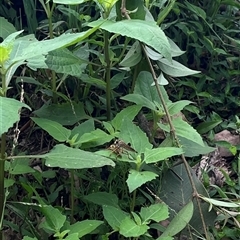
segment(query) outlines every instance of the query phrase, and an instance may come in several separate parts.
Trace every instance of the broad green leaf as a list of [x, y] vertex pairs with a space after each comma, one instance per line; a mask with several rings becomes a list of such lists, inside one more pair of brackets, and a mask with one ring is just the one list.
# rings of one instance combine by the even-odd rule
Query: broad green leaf
[[120, 130], [119, 138], [125, 142], [126, 144], [130, 143], [132, 148], [138, 152], [138, 154], [143, 153], [144, 153], [146, 149], [150, 149], [152, 148], [152, 144], [150, 143], [149, 142], [148, 138], [144, 132], [130, 120], [128, 118], [124, 118], [126, 119], [123, 119], [123, 123]]
[[68, 229], [71, 231], [69, 232], [70, 234], [74, 233], [78, 233], [78, 238], [80, 238], [90, 233], [103, 223], [103, 221], [93, 220], [83, 220], [85, 221], [77, 222], [69, 226]]
[[[161, 104], [160, 99], [159, 97], [155, 86], [151, 86], [152, 82], [153, 82], [153, 78], [150, 72], [145, 71], [141, 71], [138, 76], [136, 82], [136, 84], [134, 90], [134, 94], [139, 94], [143, 96], [152, 102], [152, 105], [154, 102], [158, 102], [160, 104]], [[162, 93], [164, 99], [166, 103], [170, 102], [168, 95], [165, 90], [163, 86], [159, 86]]]
[[79, 139], [83, 134], [91, 132], [94, 130], [95, 130], [94, 124], [94, 120], [92, 119], [90, 119], [73, 128], [73, 130], [71, 132], [71, 137], [72, 137], [77, 134], [78, 134], [79, 137], [78, 137], [76, 141], [79, 140]]
[[13, 33], [14, 32], [16, 32], [16, 30], [14, 26], [14, 25], [7, 21], [8, 20], [3, 17], [0, 17], [0, 27], [1, 25], [0, 33], [0, 37], [4, 39], [9, 35]]
[[[168, 81], [164, 76], [162, 72], [161, 73], [157, 79], [157, 83], [160, 85], [164, 85], [162, 86], [167, 85], [168, 85], [169, 82]], [[155, 86], [155, 82], [154, 81], [151, 85], [151, 86]]]
[[207, 154], [216, 150], [216, 148], [210, 147], [206, 145], [203, 146], [198, 144], [192, 140], [187, 139], [179, 136], [179, 139], [183, 150], [186, 157], [192, 157]]
[[95, 78], [90, 76], [86, 74], [82, 74], [81, 76], [81, 80], [84, 82], [103, 90], [106, 91], [106, 82], [102, 79]]
[[84, 197], [84, 199], [86, 199], [88, 201], [95, 203], [95, 204], [103, 206], [104, 205], [111, 206], [116, 208], [120, 208], [118, 206], [118, 199], [116, 195], [114, 194], [109, 193], [105, 192], [95, 192], [97, 193], [92, 193]]
[[[176, 131], [177, 136], [181, 136], [182, 137], [190, 140], [204, 147], [205, 146], [201, 137], [199, 133], [190, 125], [186, 122], [184, 121], [180, 118], [176, 118], [172, 120], [173, 125]], [[163, 130], [167, 132], [170, 132], [170, 128], [169, 125], [165, 125], [160, 123], [158, 123], [158, 126]]]
[[59, 210], [51, 206], [46, 206], [46, 205], [41, 207], [41, 211], [42, 211], [45, 217], [45, 221], [40, 224], [40, 227], [46, 229], [44, 230], [49, 230], [54, 233], [57, 232], [59, 232], [61, 228], [64, 224], [66, 220], [66, 216], [62, 214]]
[[89, 0], [53, 0], [53, 2], [59, 4], [74, 5], [80, 4], [85, 2]]
[[66, 240], [79, 240], [78, 233], [71, 233], [73, 234], [69, 234], [63, 239]]
[[114, 162], [108, 158], [97, 155], [91, 152], [89, 152], [78, 149], [68, 147], [62, 144], [59, 144], [54, 147], [49, 153], [43, 155], [37, 156], [43, 158], [47, 159], [45, 164], [49, 167], [57, 167], [69, 169], [77, 169], [92, 168], [101, 167], [106, 165], [115, 166]]
[[212, 121], [204, 122], [199, 124], [196, 129], [200, 134], [204, 134], [208, 132], [213, 129], [221, 123], [222, 123], [222, 120], [215, 120], [217, 121]]
[[184, 109], [184, 107], [192, 103], [193, 103], [193, 102], [186, 100], [182, 100], [172, 103], [168, 104], [168, 106], [167, 107], [170, 115], [173, 115], [178, 113]]
[[173, 42], [169, 37], [168, 40], [170, 44], [172, 57], [177, 57], [185, 53], [187, 51], [183, 51], [175, 44], [177, 43]]
[[44, 105], [39, 109], [35, 111], [34, 112], [35, 115], [41, 118], [45, 118], [59, 123], [62, 125], [72, 125], [79, 121], [80, 120], [89, 118], [88, 117], [84, 111], [84, 107], [82, 103], [77, 103], [73, 102], [71, 103], [67, 102], [69, 103], [58, 104]]
[[102, 123], [104, 127], [108, 132], [110, 135], [114, 135], [114, 129], [112, 125], [108, 122], [103, 121]]
[[47, 55], [46, 63], [49, 69], [53, 70], [58, 73], [61, 73], [73, 76], [80, 77], [83, 69], [81, 69], [81, 65], [85, 62], [84, 61], [76, 56], [70, 51], [67, 49], [59, 49], [49, 52], [48, 57]]
[[190, 221], [193, 215], [194, 206], [192, 201], [191, 201], [183, 207], [177, 214], [170, 223], [167, 227], [166, 229], [161, 236], [161, 237], [174, 236], [178, 233], [183, 230]]
[[146, 149], [145, 153], [144, 154], [144, 160], [147, 164], [149, 163], [153, 163], [164, 160], [173, 156], [184, 154], [183, 149], [174, 147], [160, 147], [158, 148], [150, 149]]
[[148, 182], [156, 178], [158, 175], [152, 172], [148, 171], [141, 171], [141, 172], [131, 169], [129, 173], [129, 175], [127, 181], [126, 180], [129, 190], [130, 194], [132, 192], [139, 187], [147, 182]]
[[138, 113], [142, 107], [143, 106], [136, 105], [132, 105], [134, 106], [129, 106], [125, 108], [116, 115], [115, 118], [111, 121], [112, 125], [115, 129], [115, 131], [120, 130], [120, 129], [125, 118], [131, 120], [133, 120]]
[[[125, 36], [136, 39], [150, 46], [158, 52], [162, 54], [165, 58], [171, 61], [171, 50], [170, 45], [166, 36], [159, 26], [157, 26], [155, 22], [149, 22], [142, 20], [136, 20], [132, 19], [134, 20], [126, 20], [115, 22], [103, 20], [98, 20], [89, 24], [90, 27], [95, 27], [100, 25], [101, 23], [101, 28], [107, 31]], [[143, 28], [144, 30], [144, 35], [143, 32]]]
[[127, 67], [132, 67], [138, 64], [140, 61], [142, 57], [142, 53], [140, 44], [137, 40], [131, 47], [129, 51], [127, 53], [123, 60], [119, 63], [120, 66]]
[[153, 221], [158, 222], [167, 219], [169, 215], [168, 208], [169, 207], [165, 204], [163, 203], [156, 203], [158, 204], [153, 204], [148, 207], [142, 207], [140, 212], [140, 216], [141, 216], [143, 222], [148, 224], [150, 221], [151, 220], [155, 220]]
[[19, 111], [22, 107], [29, 108], [27, 109], [31, 110], [31, 108], [25, 104], [17, 100], [11, 98], [1, 97], [0, 95], [0, 136], [4, 133], [8, 131], [8, 129], [14, 125], [14, 123], [20, 120], [20, 115]]
[[158, 60], [158, 64], [160, 68], [162, 71], [170, 76], [176, 77], [180, 77], [192, 75], [197, 74], [202, 72], [198, 71], [192, 70], [186, 67], [178, 62], [174, 60], [171, 61], [173, 62], [168, 61], [166, 58], [162, 58]]
[[34, 169], [29, 166], [29, 159], [14, 159], [16, 160], [12, 161], [11, 167], [9, 171], [9, 173], [14, 175], [21, 174], [34, 173], [35, 171]]
[[121, 72], [116, 74], [112, 77], [110, 81], [111, 81], [111, 89], [113, 89], [119, 86], [119, 84], [123, 81], [126, 74], [125, 70], [124, 72]]
[[87, 133], [85, 133], [80, 137], [79, 142], [83, 144], [82, 147], [85, 148], [93, 147], [97, 146], [102, 145], [107, 142], [110, 142], [113, 138], [114, 137], [106, 133], [100, 129], [96, 129], [91, 132]]
[[130, 217], [126, 217], [121, 223], [120, 228], [120, 234], [127, 238], [130, 237], [138, 237], [146, 233], [149, 228], [146, 224], [137, 225]]
[[36, 240], [38, 239], [34, 237], [34, 238], [26, 236], [25, 237], [24, 235], [23, 240]]
[[62, 126], [61, 124], [57, 123], [57, 122], [42, 118], [31, 118], [34, 122], [44, 130], [48, 132], [53, 138], [60, 142], [64, 142], [67, 141], [71, 134], [71, 130], [68, 129]]
[[140, 106], [144, 106], [152, 110], [156, 110], [156, 107], [154, 103], [153, 102], [142, 95], [138, 94], [129, 94], [123, 97], [120, 98], [126, 101], [132, 102]]
[[190, 2], [185, 1], [185, 5], [187, 6], [188, 10], [192, 11], [194, 13], [201, 18], [205, 20], [206, 20], [206, 12], [201, 8], [195, 5], [188, 3]]
[[117, 230], [118, 231], [122, 222], [122, 221], [129, 215], [120, 209], [113, 206], [105, 205], [103, 207], [103, 212], [104, 218], [112, 228], [113, 230]]
[[[196, 204], [196, 199], [193, 199], [193, 192], [189, 178], [186, 168], [183, 163], [170, 168], [162, 177], [161, 191], [159, 195], [160, 199], [166, 203], [172, 211], [169, 219], [170, 221], [177, 215], [172, 212], [178, 213], [185, 205], [191, 201], [193, 201], [194, 206], [193, 217], [191, 218], [190, 225], [200, 233], [204, 233], [201, 220], [199, 217], [199, 210], [197, 202]], [[214, 222], [217, 215], [214, 211], [209, 212], [208, 208], [209, 204], [203, 201], [200, 201], [202, 211], [206, 225], [214, 227]], [[190, 171], [195, 185], [198, 193], [204, 196], [208, 196], [207, 190], [204, 187], [200, 181], [197, 177], [194, 170], [188, 165]], [[178, 218], [178, 224], [181, 225], [180, 221], [184, 221], [184, 220], [188, 223], [187, 219], [184, 216], [183, 220]], [[190, 235], [187, 233], [187, 229], [185, 229], [183, 234]], [[190, 212], [186, 211], [186, 215], [189, 216]]]
[[169, 236], [165, 237], [160, 236], [160, 237], [155, 240], [174, 240], [174, 238]]

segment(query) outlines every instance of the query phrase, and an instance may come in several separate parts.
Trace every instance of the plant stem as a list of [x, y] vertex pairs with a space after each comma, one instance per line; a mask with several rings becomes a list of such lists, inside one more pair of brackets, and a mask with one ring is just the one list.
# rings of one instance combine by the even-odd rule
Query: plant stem
[[74, 170], [72, 169], [70, 170], [71, 180], [71, 195], [70, 193], [71, 201], [71, 207], [70, 205], [71, 209], [71, 217], [70, 222], [73, 223], [74, 221]]
[[109, 53], [109, 34], [106, 30], [104, 33], [104, 53], [106, 66], [105, 67], [105, 72], [106, 90], [106, 100], [107, 116], [107, 120], [111, 120], [111, 84], [110, 80], [111, 76], [111, 65]]
[[[53, 31], [52, 14], [55, 7], [55, 3], [54, 2], [51, 9], [50, 6], [49, 2], [47, 2], [46, 7], [47, 12], [46, 12], [48, 19], [49, 31], [49, 35], [50, 39], [53, 39], [54, 38]], [[51, 76], [52, 80], [51, 80], [53, 96], [53, 102], [55, 103], [57, 102], [56, 87], [56, 75], [55, 71], [52, 70], [51, 72]]]

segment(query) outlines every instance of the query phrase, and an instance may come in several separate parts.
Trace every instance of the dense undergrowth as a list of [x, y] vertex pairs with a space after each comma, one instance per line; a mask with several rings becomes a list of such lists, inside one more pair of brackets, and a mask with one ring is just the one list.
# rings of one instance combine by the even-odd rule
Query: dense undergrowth
[[239, 199], [240, 183], [239, 130], [240, 126], [239, 113], [239, 55], [240, 51], [239, 20], [239, 2], [233, 0], [203, 1], [149, 0], [49, 0], [33, 0], [13, 1], [1, 0], [0, 11], [0, 72], [1, 76], [0, 103], [1, 156], [0, 160], [0, 193], [1, 239], [157, 239], [161, 240], [180, 239], [239, 239], [240, 233]]

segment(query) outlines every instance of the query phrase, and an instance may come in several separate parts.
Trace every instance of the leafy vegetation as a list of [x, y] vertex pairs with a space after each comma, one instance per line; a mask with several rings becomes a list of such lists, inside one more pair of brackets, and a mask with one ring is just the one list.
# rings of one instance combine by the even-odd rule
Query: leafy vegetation
[[[126, 0], [64, 0], [12, 1], [2, 0], [0, 8], [1, 43], [0, 48], [0, 74], [1, 78], [0, 99], [0, 132], [1, 136], [0, 175], [0, 202], [1, 230], [0, 239], [66, 239], [70, 240], [83, 239], [239, 239], [240, 234], [239, 195], [240, 188], [239, 127], [238, 111], [239, 107], [239, 14], [240, 3], [233, 0], [226, 1]], [[231, 139], [217, 135], [225, 131], [230, 134]]]

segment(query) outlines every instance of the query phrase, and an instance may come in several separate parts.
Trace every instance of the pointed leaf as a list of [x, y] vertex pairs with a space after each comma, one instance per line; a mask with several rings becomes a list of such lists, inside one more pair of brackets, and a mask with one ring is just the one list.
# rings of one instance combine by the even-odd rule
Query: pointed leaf
[[36, 124], [46, 131], [55, 139], [60, 142], [63, 142], [67, 141], [71, 134], [71, 130], [68, 129], [62, 126], [61, 124], [57, 123], [57, 122], [42, 118], [31, 118]]
[[3, 97], [0, 96], [0, 114], [1, 118], [0, 123], [0, 136], [4, 133], [8, 131], [9, 128], [13, 126], [14, 123], [20, 120], [20, 115], [19, 110], [23, 107], [30, 109], [30, 107], [23, 103], [14, 99]]
[[138, 154], [145, 152], [146, 149], [150, 149], [152, 148], [152, 144], [150, 143], [149, 142], [148, 138], [144, 132], [137, 126], [134, 124], [127, 118], [124, 119], [120, 132], [119, 138], [125, 142], [126, 144], [130, 143], [132, 148], [138, 152]]
[[183, 207], [177, 214], [170, 223], [167, 227], [166, 229], [161, 236], [162, 237], [170, 236], [174, 236], [178, 233], [183, 230], [190, 221], [193, 215], [194, 206], [192, 201], [191, 201]]
[[180, 155], [184, 153], [183, 149], [179, 148], [171, 147], [160, 147], [158, 148], [150, 149], [146, 149], [144, 156], [144, 161], [147, 163], [154, 163], [159, 161], [164, 160], [173, 156]]
[[158, 175], [152, 172], [146, 171], [141, 171], [141, 172], [131, 169], [128, 177], [127, 182], [126, 180], [129, 190], [130, 194], [132, 192], [139, 187], [145, 183], [150, 181], [156, 178]]
[[59, 167], [69, 169], [79, 169], [90, 168], [101, 167], [106, 165], [115, 166], [114, 162], [108, 158], [97, 155], [91, 152], [89, 152], [78, 149], [68, 147], [62, 144], [59, 144], [54, 147], [49, 153], [42, 155], [38, 156], [46, 159], [46, 163], [45, 164], [49, 167]]
[[95, 204], [103, 206], [104, 205], [111, 206], [117, 208], [118, 208], [118, 199], [116, 195], [114, 194], [109, 193], [105, 192], [95, 192], [97, 193], [92, 193], [84, 197], [84, 199], [86, 199], [88, 201], [95, 203]]
[[59, 232], [61, 228], [66, 220], [66, 216], [62, 214], [59, 210], [51, 206], [42, 206], [41, 210], [43, 213], [45, 217], [45, 221], [41, 224], [43, 228], [47, 229], [53, 232], [53, 233], [58, 232]]
[[168, 208], [168, 206], [166, 204], [162, 203], [159, 203], [151, 205], [148, 207], [142, 207], [140, 213], [140, 215], [144, 223], [148, 223], [151, 220], [155, 220], [153, 221], [158, 222], [167, 219], [169, 215]]
[[178, 114], [178, 113], [184, 109], [184, 107], [192, 103], [193, 103], [193, 102], [186, 100], [182, 100], [172, 103], [168, 104], [168, 110], [170, 115]]
[[146, 233], [149, 228], [146, 224], [137, 225], [130, 217], [126, 217], [122, 222], [120, 226], [120, 234], [127, 238], [130, 237], [138, 237]]
[[174, 60], [171, 62], [164, 58], [163, 58], [159, 60], [158, 63], [159, 66], [162, 71], [170, 76], [176, 77], [180, 77], [192, 75], [197, 74], [202, 72], [198, 71], [192, 70], [186, 67], [178, 62]]
[[138, 113], [142, 107], [143, 106], [136, 105], [132, 105], [134, 106], [129, 106], [125, 108], [115, 116], [115, 118], [111, 121], [112, 125], [115, 129], [116, 131], [120, 129], [125, 118], [130, 119], [128, 120], [133, 120]]
[[93, 220], [85, 220], [83, 221], [74, 223], [74, 224], [69, 226], [68, 229], [71, 231], [68, 233], [78, 233], [78, 238], [80, 238], [90, 233], [103, 223], [103, 221]]
[[127, 53], [123, 60], [119, 63], [120, 66], [127, 67], [132, 67], [138, 64], [140, 61], [142, 57], [141, 48], [140, 44], [137, 40], [131, 47], [130, 49]]
[[122, 222], [128, 215], [128, 214], [118, 208], [112, 206], [104, 205], [103, 208], [103, 212], [104, 218], [112, 228], [114, 230], [118, 231]]
[[[166, 36], [159, 26], [157, 26], [155, 22], [149, 22], [142, 20], [138, 20], [132, 19], [134, 20], [126, 20], [115, 22], [110, 21], [98, 20], [89, 24], [90, 27], [98, 26], [102, 23], [101, 28], [107, 31], [120, 34], [120, 35], [125, 36], [136, 39], [150, 46], [160, 53], [170, 61], [171, 61], [171, 54], [170, 45]], [[144, 30], [144, 35], [143, 33]]]
[[140, 106], [144, 106], [152, 110], [156, 110], [156, 108], [155, 104], [151, 101], [149, 100], [145, 97], [139, 94], [129, 94], [123, 97], [120, 98], [126, 101], [132, 102]]
[[[177, 136], [181, 136], [182, 137], [190, 140], [204, 147], [205, 146], [201, 137], [199, 133], [190, 125], [186, 122], [184, 121], [180, 118], [174, 118], [172, 122], [174, 127], [175, 127], [176, 132]], [[165, 125], [160, 123], [158, 123], [158, 126], [163, 130], [167, 132], [171, 132], [170, 131], [169, 125]]]
[[7, 21], [8, 20], [3, 17], [0, 17], [0, 27], [1, 25], [0, 37], [4, 39], [9, 35], [14, 32], [16, 32], [16, 30], [14, 26], [14, 25]]

